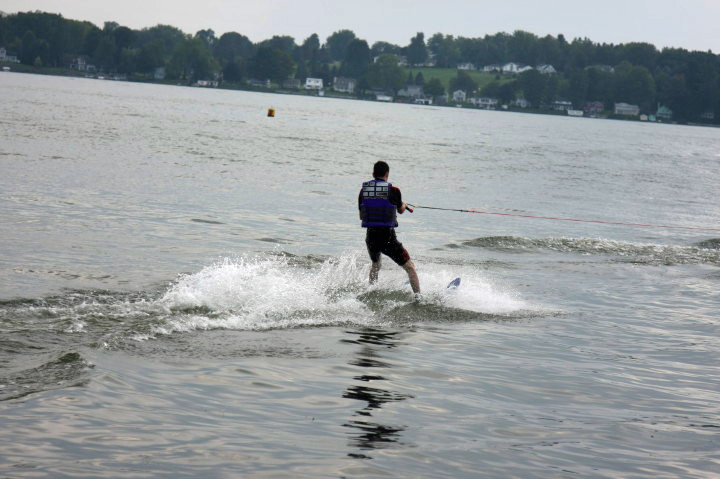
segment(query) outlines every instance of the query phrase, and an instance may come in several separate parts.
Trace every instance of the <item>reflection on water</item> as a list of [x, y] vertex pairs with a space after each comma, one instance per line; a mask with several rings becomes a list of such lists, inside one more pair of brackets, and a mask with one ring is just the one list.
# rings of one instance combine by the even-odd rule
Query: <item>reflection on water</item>
[[[350, 452], [348, 456], [360, 459], [372, 459], [366, 452], [370, 450], [388, 447], [394, 443], [400, 443], [401, 434], [408, 426], [382, 424], [374, 420], [370, 420], [376, 410], [380, 410], [387, 403], [403, 401], [413, 396], [386, 389], [361, 385], [352, 385], [345, 390], [343, 397], [360, 401], [367, 404], [362, 408], [356, 411], [352, 419], [342, 426], [352, 429], [349, 445], [360, 452]], [[389, 369], [393, 366], [389, 363], [381, 360], [381, 351], [395, 348], [399, 343], [396, 332], [389, 332], [377, 329], [365, 329], [357, 332], [352, 331], [348, 332], [359, 337], [354, 340], [342, 340], [348, 343], [357, 344], [361, 346], [356, 355], [349, 364], [365, 368]], [[354, 377], [353, 380], [369, 384], [375, 381], [386, 381], [385, 377], [373, 371]]]

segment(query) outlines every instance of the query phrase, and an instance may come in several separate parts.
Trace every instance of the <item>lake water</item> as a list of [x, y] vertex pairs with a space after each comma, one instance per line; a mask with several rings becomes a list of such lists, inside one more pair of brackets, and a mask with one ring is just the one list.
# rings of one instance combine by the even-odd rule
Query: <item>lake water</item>
[[[720, 133], [718, 129], [468, 110], [0, 73], [0, 476], [44, 478], [236, 477], [283, 478], [720, 478], [720, 230], [656, 228], [528, 218], [521, 215], [702, 228], [719, 228]], [[367, 285], [369, 264], [357, 212], [357, 192], [380, 158], [391, 164], [390, 180], [402, 189], [404, 200], [417, 205], [498, 213], [493, 215], [422, 209], [400, 216], [398, 234], [417, 266], [424, 295], [415, 301], [403, 271], [386, 258], [377, 285]], [[447, 282], [462, 276], [461, 288], [448, 292]]]

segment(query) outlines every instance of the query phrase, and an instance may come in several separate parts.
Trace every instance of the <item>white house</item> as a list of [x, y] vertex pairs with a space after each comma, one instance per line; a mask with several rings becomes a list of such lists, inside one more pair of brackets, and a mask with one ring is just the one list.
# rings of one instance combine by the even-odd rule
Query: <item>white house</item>
[[457, 64], [457, 69], [462, 70], [474, 70], [476, 69], [474, 64], [472, 63], [459, 63], [461, 64]]
[[334, 77], [333, 84], [333, 90], [339, 92], [353, 94], [355, 90], [357, 82], [355, 79], [342, 77]]
[[548, 64], [542, 64], [544, 65], [539, 65], [535, 68], [542, 74], [550, 75], [552, 74], [556, 74], [557, 72], [555, 68], [552, 65]]
[[498, 103], [498, 99], [487, 97], [482, 97], [476, 98], [474, 97], [469, 99], [469, 102], [478, 107], [478, 108], [491, 110], [496, 108]]
[[487, 65], [483, 67], [482, 71], [488, 73], [494, 72], [498, 72], [502, 71], [502, 67], [500, 65], [494, 64], [492, 65]]
[[404, 88], [399, 90], [397, 94], [398, 96], [402, 97], [419, 98], [424, 97], [424, 91], [422, 86], [418, 85], [408, 85]]
[[16, 55], [8, 53], [5, 47], [0, 47], [0, 61], [6, 62], [19, 63], [19, 61]]
[[307, 89], [312, 89], [319, 90], [323, 89], [323, 79], [319, 78], [313, 78], [307, 77], [306, 80], [304, 88]]
[[658, 120], [667, 120], [665, 121], [671, 120], [673, 115], [673, 111], [668, 107], [664, 105], [658, 104], [658, 108], [656, 112], [656, 116]]
[[618, 115], [633, 116], [638, 116], [640, 112], [640, 109], [638, 105], [634, 105], [620, 102], [622, 103], [614, 103], [614, 113]]
[[465, 91], [461, 90], [456, 90], [453, 94], [453, 101], [460, 103], [462, 103], [466, 101], [467, 95]]
[[518, 63], [511, 62], [502, 66], [502, 74], [518, 74], [533, 69], [532, 67], [525, 65], [518, 64]]
[[571, 102], [570, 101], [562, 100], [556, 100], [553, 104], [552, 106], [553, 110], [559, 111], [563, 111], [572, 110], [573, 106]]
[[511, 62], [502, 66], [501, 69], [502, 73], [507, 74], [515, 74], [519, 71], [520, 65], [516, 63]]
[[525, 109], [530, 107], [530, 102], [528, 101], [524, 98], [519, 98], [513, 101], [515, 106]]

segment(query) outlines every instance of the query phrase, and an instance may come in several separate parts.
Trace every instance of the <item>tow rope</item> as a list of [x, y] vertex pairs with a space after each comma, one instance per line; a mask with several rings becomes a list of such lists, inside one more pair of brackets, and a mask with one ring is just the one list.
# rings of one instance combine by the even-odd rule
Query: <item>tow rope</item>
[[507, 213], [461, 209], [444, 208], [411, 204], [407, 204], [414, 208], [420, 208], [445, 211], [451, 211], [455, 212], [514, 217], [538, 219], [557, 221], [563, 221], [611, 225], [673, 229], [695, 230], [706, 231], [720, 231], [720, 228], [702, 227], [684, 226], [653, 224], [622, 222], [595, 220], [572, 218], [541, 216]]

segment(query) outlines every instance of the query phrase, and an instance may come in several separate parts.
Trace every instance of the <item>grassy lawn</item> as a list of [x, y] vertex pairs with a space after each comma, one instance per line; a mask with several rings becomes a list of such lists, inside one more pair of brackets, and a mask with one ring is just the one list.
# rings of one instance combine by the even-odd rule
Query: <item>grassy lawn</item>
[[[452, 68], [428, 68], [408, 67], [404, 68], [406, 77], [409, 72], [412, 72], [413, 77], [421, 72], [426, 82], [433, 78], [438, 78], [448, 91], [451, 79], [455, 78], [457, 74], [457, 70]], [[496, 80], [497, 74], [493, 73], [488, 73], [476, 71], [466, 71], [470, 76], [478, 85], [479, 89]], [[502, 84], [513, 78], [499, 75], [499, 82]]]

